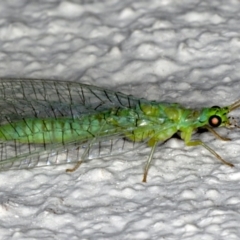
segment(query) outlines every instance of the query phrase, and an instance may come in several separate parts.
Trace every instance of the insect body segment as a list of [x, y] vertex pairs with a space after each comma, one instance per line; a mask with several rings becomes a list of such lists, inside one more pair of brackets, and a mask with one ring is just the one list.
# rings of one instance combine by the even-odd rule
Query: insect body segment
[[[205, 148], [226, 165], [233, 167], [234, 165], [226, 161], [212, 149], [200, 140], [191, 140], [191, 138], [193, 131], [200, 127], [205, 127], [217, 137], [222, 140], [229, 140], [228, 138], [224, 138], [219, 135], [211, 128], [221, 126], [226, 127], [230, 127], [231, 123], [227, 115], [230, 111], [232, 106], [228, 107], [219, 108], [221, 107], [204, 108], [201, 110], [195, 110], [183, 108], [182, 109], [179, 105], [178, 108], [166, 107], [165, 112], [167, 116], [166, 121], [170, 120], [168, 124], [163, 124], [167, 130], [164, 130], [153, 136], [152, 137], [149, 142], [149, 146], [152, 146], [152, 151], [148, 160], [144, 173], [143, 182], [146, 182], [147, 174], [153, 156], [153, 152], [157, 143], [165, 140], [171, 137], [176, 132], [180, 131], [181, 137], [185, 142], [186, 146], [196, 146], [200, 145]], [[234, 103], [234, 109], [239, 106], [239, 101], [238, 104]]]
[[[172, 137], [175, 133], [179, 133], [187, 146], [196, 146], [201, 145], [226, 165], [233, 166], [233, 164], [227, 162], [211, 148], [198, 139], [192, 140], [193, 132], [200, 127], [206, 128], [219, 139], [226, 141], [230, 139], [221, 136], [213, 129], [217, 127], [239, 127], [234, 119], [227, 116], [229, 112], [240, 107], [240, 100], [229, 106], [221, 107], [204, 108], [199, 110], [186, 108], [176, 103], [157, 102], [141, 99], [104, 89], [79, 83], [44, 80], [26, 80], [0, 79], [0, 168], [9, 169], [17, 166], [27, 168], [37, 165], [43, 160], [47, 162], [50, 157], [55, 154], [66, 153], [67, 157], [66, 162], [79, 162], [71, 171], [76, 170], [80, 163], [88, 159], [92, 149], [97, 149], [101, 158], [101, 144], [107, 144], [113, 154], [115, 150], [119, 150], [115, 140], [121, 138], [136, 142], [146, 143], [151, 149], [144, 172], [143, 182], [146, 182], [149, 169], [157, 144]], [[69, 157], [72, 149], [78, 153]], [[84, 148], [83, 154], [79, 155], [80, 148]], [[125, 151], [125, 143], [120, 148]], [[54, 161], [53, 165], [59, 163]]]

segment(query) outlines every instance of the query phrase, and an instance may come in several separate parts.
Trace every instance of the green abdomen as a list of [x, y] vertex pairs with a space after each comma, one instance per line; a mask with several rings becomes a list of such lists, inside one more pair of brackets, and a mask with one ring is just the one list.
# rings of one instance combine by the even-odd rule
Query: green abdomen
[[[116, 133], [121, 133], [129, 139], [133, 141], [143, 141], [144, 139], [154, 137], [160, 124], [163, 122], [162, 118], [156, 117], [155, 108], [146, 106], [142, 106], [142, 111], [137, 105], [136, 109], [120, 108], [112, 109], [92, 115], [84, 115], [81, 117], [75, 119], [68, 117], [58, 118], [60, 119], [52, 118], [39, 119], [35, 118], [28, 118], [0, 125], [0, 140], [13, 141], [17, 141], [21, 143], [64, 143], [72, 141], [86, 141], [101, 136], [110, 136]], [[148, 112], [146, 114], [143, 110]]]
[[[106, 122], [101, 119], [97, 119], [93, 117], [86, 116], [79, 119], [66, 118], [56, 119], [26, 119], [18, 121], [12, 123], [8, 123], [0, 126], [0, 139], [5, 140], [15, 140], [22, 143], [63, 143], [76, 140], [87, 140], [92, 138], [96, 135], [101, 135], [105, 128]], [[110, 131], [111, 127], [107, 126]]]

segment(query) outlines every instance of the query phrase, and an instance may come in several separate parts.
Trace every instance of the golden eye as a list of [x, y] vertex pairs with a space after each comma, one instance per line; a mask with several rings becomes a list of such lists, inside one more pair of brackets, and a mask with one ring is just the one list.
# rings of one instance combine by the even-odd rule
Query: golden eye
[[215, 115], [214, 115], [210, 117], [209, 120], [209, 125], [213, 127], [217, 127], [221, 125], [222, 121], [222, 120], [219, 116]]

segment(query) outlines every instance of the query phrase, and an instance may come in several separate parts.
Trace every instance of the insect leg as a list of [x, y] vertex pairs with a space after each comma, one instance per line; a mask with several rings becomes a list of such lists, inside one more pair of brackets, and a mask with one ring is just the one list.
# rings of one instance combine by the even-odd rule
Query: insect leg
[[81, 157], [81, 160], [78, 161], [76, 165], [72, 168], [68, 169], [66, 169], [66, 172], [73, 172], [78, 169], [84, 160], [93, 144], [94, 143], [96, 138], [93, 138], [89, 144], [88, 146], [83, 153]]
[[153, 155], [155, 151], [157, 144], [157, 143], [156, 141], [152, 147], [150, 154], [148, 158], [147, 163], [145, 167], [143, 178], [142, 182], [146, 182], [147, 178], [148, 171], [150, 166], [151, 160], [152, 162]]
[[66, 169], [66, 172], [73, 172], [77, 170], [80, 166], [82, 163], [81, 159], [80, 161], [78, 161], [76, 165], [72, 168], [70, 168]]
[[[87, 155], [92, 146], [96, 141], [97, 137], [97, 134], [90, 142], [88, 146], [85, 150], [81, 157], [81, 160], [78, 161], [76, 165], [72, 168], [68, 169], [66, 169], [66, 172], [73, 172], [79, 168], [79, 167], [85, 159], [85, 158]], [[100, 133], [105, 124], [103, 124], [100, 129], [99, 131]]]
[[68, 169], [66, 169], [66, 172], [73, 172], [79, 168], [79, 167], [85, 159], [85, 158], [87, 155], [92, 146], [96, 140], [96, 137], [92, 139], [88, 146], [83, 153], [81, 157], [81, 160], [78, 161], [76, 165], [72, 168]]
[[210, 152], [217, 158], [225, 164], [231, 167], [235, 166], [233, 164], [226, 161], [211, 148], [204, 143], [200, 140], [195, 140], [193, 141], [187, 142], [186, 145], [189, 146], [196, 146], [200, 145], [207, 149]]
[[84, 160], [84, 159], [86, 156], [92, 145], [93, 140], [92, 142], [91, 140], [91, 142], [85, 150], [81, 157], [81, 160], [78, 161], [76, 165], [72, 168], [66, 169], [66, 172], [73, 172], [77, 170], [80, 166]]
[[219, 135], [216, 131], [211, 128], [207, 126], [205, 128], [209, 131], [217, 138], [224, 141], [230, 141], [231, 139], [230, 138], [226, 138]]

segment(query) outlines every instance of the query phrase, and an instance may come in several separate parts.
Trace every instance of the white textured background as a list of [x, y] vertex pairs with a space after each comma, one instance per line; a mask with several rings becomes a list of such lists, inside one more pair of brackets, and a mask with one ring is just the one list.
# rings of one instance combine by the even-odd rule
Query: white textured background
[[[37, 78], [78, 81], [161, 101], [178, 102], [186, 106], [196, 108], [215, 105], [228, 105], [240, 98], [240, 2], [236, 0], [221, 1], [183, 0], [155, 0], [143, 1], [125, 0], [93, 1], [87, 0], [77, 1], [43, 0], [39, 1], [17, 0], [0, 1], [0, 77], [11, 77]], [[240, 239], [240, 130], [227, 131], [223, 129], [219, 132], [232, 138], [232, 142], [224, 142], [217, 140], [209, 133], [203, 133], [198, 137], [215, 149], [223, 158], [235, 164], [235, 168], [230, 168], [222, 164], [201, 147], [185, 147], [181, 140], [173, 139], [157, 149], [149, 174], [147, 183], [141, 183], [143, 168], [150, 150], [147, 147], [128, 156], [120, 155], [109, 160], [97, 159], [83, 165], [75, 173], [67, 174], [64, 166], [28, 170], [1, 172], [0, 177], [0, 239], [133, 239], [207, 239]]]

